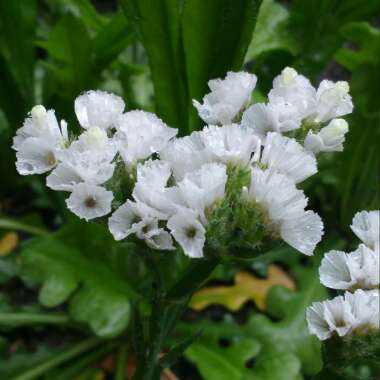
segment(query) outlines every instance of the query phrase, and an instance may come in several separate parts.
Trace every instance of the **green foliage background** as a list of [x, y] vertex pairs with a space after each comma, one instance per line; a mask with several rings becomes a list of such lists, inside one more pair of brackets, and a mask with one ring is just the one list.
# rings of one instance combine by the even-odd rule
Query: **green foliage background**
[[[0, 378], [5, 380], [50, 379], [94, 379], [100, 372], [91, 365], [113, 351], [117, 361], [112, 379], [122, 380], [126, 356], [126, 344], [137, 353], [144, 337], [134, 336], [139, 330], [133, 310], [138, 294], [142, 294], [142, 318], [150, 313], [151, 280], [146, 264], [133, 243], [115, 243], [103, 225], [84, 225], [67, 212], [61, 194], [47, 190], [41, 177], [19, 177], [15, 170], [15, 157], [10, 140], [32, 106], [41, 103], [56, 110], [57, 116], [66, 120], [74, 131], [78, 130], [73, 111], [73, 99], [87, 89], [102, 89], [122, 95], [129, 109], [140, 108], [154, 112], [183, 135], [200, 128], [202, 124], [191, 105], [191, 98], [201, 99], [207, 91], [207, 80], [225, 75], [226, 71], [245, 69], [260, 77], [254, 95], [256, 101], [263, 101], [273, 78], [288, 64], [317, 84], [323, 78], [349, 81], [355, 109], [349, 119], [350, 129], [343, 154], [324, 155], [319, 164], [320, 173], [303, 184], [312, 208], [319, 212], [325, 224], [325, 240], [315, 258], [304, 260], [289, 248], [280, 248], [262, 261], [219, 266], [212, 276], [216, 281], [231, 281], [235, 272], [243, 268], [264, 275], [268, 264], [275, 261], [287, 268], [298, 282], [295, 294], [274, 286], [268, 297], [268, 311], [262, 315], [252, 305], [240, 316], [218, 311], [216, 323], [213, 311], [189, 318], [188, 313], [168, 340], [173, 359], [181, 358], [176, 370], [180, 379], [233, 380], [301, 380], [313, 377], [322, 368], [320, 344], [307, 334], [303, 310], [314, 300], [326, 298], [325, 290], [318, 283], [317, 267], [323, 252], [332, 247], [350, 249], [356, 244], [348, 228], [352, 217], [357, 210], [379, 209], [379, 153], [380, 49], [380, 2], [376, 0], [206, 0], [121, 0], [119, 4], [107, 1], [71, 0], [0, 0], [0, 233], [15, 229], [24, 240], [19, 251], [0, 259], [0, 367]], [[163, 289], [169, 289], [189, 264], [188, 260], [176, 253], [153, 257], [163, 280]], [[9, 358], [9, 347], [21, 334], [29, 344], [20, 345]], [[373, 380], [373, 372], [353, 372], [352, 379]], [[174, 348], [179, 338], [184, 340], [182, 346]], [[201, 330], [200, 338], [192, 338]], [[194, 343], [180, 356], [194, 339]]]

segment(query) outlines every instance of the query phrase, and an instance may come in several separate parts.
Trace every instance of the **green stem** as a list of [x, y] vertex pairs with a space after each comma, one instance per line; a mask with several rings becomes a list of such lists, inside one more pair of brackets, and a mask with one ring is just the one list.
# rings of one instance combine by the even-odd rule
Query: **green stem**
[[49, 234], [48, 233], [48, 231], [42, 228], [37, 227], [22, 223], [11, 219], [5, 218], [0, 218], [0, 228], [3, 229], [7, 229], [20, 231], [29, 233], [33, 235], [40, 235], [40, 236]]
[[34, 367], [9, 380], [33, 380], [38, 378], [48, 371], [77, 356], [101, 344], [103, 342], [97, 338], [90, 338], [58, 354], [52, 358]]
[[0, 326], [12, 326], [35, 325], [44, 324], [63, 325], [69, 323], [70, 320], [68, 316], [63, 314], [50, 314], [28, 313], [12, 313], [4, 312], [0, 314]]
[[146, 351], [147, 353], [144, 359], [139, 364], [133, 380], [150, 380], [154, 379], [160, 369], [158, 362], [158, 358], [163, 346], [165, 339], [170, 333], [181, 316], [192, 294], [202, 286], [219, 263], [218, 259], [206, 259], [204, 260], [193, 260], [190, 264], [183, 275], [165, 295], [162, 295], [159, 287], [155, 289], [156, 296], [152, 311], [150, 318], [149, 346]]
[[168, 292], [167, 295], [168, 300], [174, 301], [177, 300], [182, 300], [189, 297], [205, 283], [213, 271], [219, 263], [218, 259], [212, 258], [209, 259], [201, 260], [196, 260], [192, 261], [179, 281], [176, 282]]
[[116, 357], [116, 361], [114, 375], [114, 380], [125, 380], [125, 375], [127, 360], [128, 349], [128, 345], [127, 344], [123, 344], [119, 346], [118, 352]]

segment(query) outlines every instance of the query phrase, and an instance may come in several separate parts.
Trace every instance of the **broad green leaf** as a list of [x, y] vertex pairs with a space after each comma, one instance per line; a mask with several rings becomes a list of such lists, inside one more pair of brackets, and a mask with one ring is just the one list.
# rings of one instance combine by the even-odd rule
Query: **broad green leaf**
[[[326, 297], [326, 291], [319, 283], [316, 266], [308, 268], [297, 267], [294, 271], [298, 284], [298, 291], [292, 292], [282, 287], [274, 286], [267, 297], [268, 313], [271, 318], [261, 314], [252, 315], [245, 324], [238, 324], [227, 318], [222, 322], [216, 323], [205, 321], [181, 326], [180, 330], [191, 331], [201, 328], [203, 332], [200, 340], [193, 345], [186, 351], [186, 355], [198, 368], [206, 380], [229, 378], [220, 376], [224, 373], [228, 373], [228, 368], [232, 369], [229, 379], [292, 380], [300, 379], [302, 374], [307, 375], [313, 375], [319, 372], [322, 365], [319, 341], [308, 333], [305, 316], [305, 310], [312, 302]], [[245, 361], [254, 361], [252, 368], [247, 369]], [[242, 350], [236, 359], [234, 354], [235, 350]], [[254, 351], [249, 354], [248, 347], [257, 347]]]
[[94, 60], [95, 64], [101, 69], [108, 66], [129, 44], [133, 38], [133, 35], [128, 24], [126, 19], [122, 13], [117, 13], [100, 29], [94, 39], [93, 50]]
[[122, 0], [121, 3], [128, 21], [133, 24], [144, 47], [149, 61], [154, 86], [155, 96], [156, 112], [162, 119], [172, 127], [178, 128], [186, 134], [187, 128], [187, 97], [184, 72], [183, 67], [183, 55], [181, 47], [180, 22], [180, 8], [178, 0]]
[[87, 89], [92, 71], [91, 61], [92, 43], [88, 32], [82, 21], [70, 14], [66, 14], [55, 26], [50, 32], [47, 40], [38, 42], [38, 45], [46, 50], [50, 58], [57, 62], [56, 66], [52, 62], [47, 65], [54, 73], [57, 78], [61, 88], [55, 89], [62, 92], [61, 96], [67, 98], [71, 101], [82, 91]]
[[246, 368], [246, 364], [252, 357], [256, 356], [260, 349], [260, 345], [256, 340], [247, 338], [242, 338], [232, 344], [228, 347], [220, 347], [217, 336], [201, 337], [199, 342], [194, 343], [186, 352], [186, 357], [197, 365], [200, 372], [205, 380], [210, 380], [214, 379], [223, 380], [230, 380], [253, 379], [252, 371]]
[[365, 2], [358, 0], [337, 1], [323, 0], [293, 0], [290, 5], [290, 14], [289, 27], [300, 45], [300, 57], [295, 61], [294, 66], [314, 80], [326, 66], [343, 43], [343, 37], [339, 32], [342, 25], [348, 22], [365, 20], [375, 16], [380, 9], [379, 2], [370, 0]]
[[260, 8], [254, 33], [246, 54], [245, 61], [249, 61], [263, 54], [273, 50], [284, 50], [295, 55], [299, 52], [297, 42], [289, 29], [289, 11], [284, 6], [279, 4], [274, 0], [264, 0]]
[[356, 69], [361, 64], [373, 63], [375, 64], [379, 62], [380, 30], [377, 28], [372, 27], [366, 22], [353, 22], [344, 25], [341, 29], [341, 34], [347, 39], [356, 43], [360, 46], [359, 50], [355, 49], [356, 50], [344, 47], [338, 50], [335, 56], [336, 61], [352, 71]]
[[40, 301], [44, 306], [53, 307], [68, 301], [70, 314], [75, 320], [88, 323], [97, 335], [106, 337], [118, 335], [128, 324], [130, 312], [129, 301], [135, 294], [123, 275], [116, 268], [112, 260], [115, 256], [128, 255], [128, 245], [114, 243], [108, 231], [103, 226], [87, 224], [77, 222], [65, 227], [60, 231], [51, 236], [35, 239], [25, 244], [21, 256], [21, 268], [23, 277], [30, 283], [38, 283], [42, 284], [39, 296]]
[[[250, 42], [261, 0], [243, 0], [239, 1], [231, 0], [189, 0], [184, 2], [184, 6], [182, 18], [183, 42], [186, 61], [186, 73], [190, 99], [201, 100], [207, 91], [207, 81], [213, 78], [224, 77], [229, 69], [237, 71], [241, 69], [248, 46]], [[200, 120], [190, 102], [190, 128], [194, 130], [200, 128]]]

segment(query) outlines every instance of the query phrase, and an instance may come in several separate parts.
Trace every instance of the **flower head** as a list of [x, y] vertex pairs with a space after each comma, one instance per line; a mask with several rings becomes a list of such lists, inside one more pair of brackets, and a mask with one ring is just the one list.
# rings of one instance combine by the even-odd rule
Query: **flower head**
[[96, 91], [91, 90], [79, 96], [75, 100], [75, 112], [81, 126], [86, 129], [95, 126], [103, 129], [107, 129], [115, 126], [117, 120], [124, 110], [125, 105], [122, 98], [113, 94], [98, 90]]
[[343, 119], [333, 119], [327, 126], [322, 128], [318, 133], [316, 133], [309, 131], [305, 139], [304, 144], [305, 148], [315, 154], [320, 152], [324, 152], [343, 151], [343, 144], [345, 140], [345, 136], [349, 130], [347, 122]]
[[319, 270], [321, 283], [325, 286], [329, 288], [347, 290], [360, 288], [365, 289], [370, 289], [379, 286], [379, 254], [366, 247], [365, 245], [360, 245], [358, 249], [351, 253], [347, 253], [333, 250], [325, 254]]
[[115, 165], [112, 161], [116, 153], [115, 147], [111, 139], [108, 138], [104, 130], [97, 127], [91, 127], [80, 135], [78, 139], [71, 144], [69, 148], [57, 152], [57, 156], [60, 161], [58, 165], [47, 178], [47, 186], [55, 190], [66, 191], [71, 191], [74, 185], [81, 182], [98, 185], [102, 184], [112, 177]]
[[279, 172], [287, 175], [293, 179], [297, 183], [301, 182], [316, 173], [317, 173], [317, 163], [315, 157], [309, 153], [298, 143], [293, 139], [291, 139], [276, 133], [268, 133], [262, 154], [260, 159], [260, 163], [275, 169]]
[[172, 168], [174, 177], [178, 180], [182, 180], [186, 173], [197, 169], [204, 164], [212, 161], [211, 152], [206, 147], [203, 140], [201, 132], [193, 132], [191, 135], [180, 138], [173, 139], [159, 154], [161, 159], [169, 163], [171, 168]]
[[256, 84], [257, 79], [255, 75], [244, 72], [228, 72], [226, 77], [224, 80], [218, 79], [210, 80], [208, 83], [211, 92], [203, 97], [203, 105], [193, 99], [193, 104], [197, 109], [200, 117], [208, 124], [231, 124], [231, 123], [235, 117], [249, 101], [252, 92]]
[[313, 303], [307, 310], [306, 315], [309, 329], [311, 334], [315, 335], [321, 340], [325, 340], [329, 338], [335, 333], [342, 337], [357, 333], [362, 334], [372, 330], [379, 330], [379, 298], [378, 291], [364, 291], [359, 289], [353, 294], [346, 292], [344, 296], [339, 296], [331, 300]]
[[200, 135], [206, 150], [207, 150], [213, 161], [228, 164], [238, 164], [245, 166], [249, 163], [252, 153], [259, 148], [258, 147], [259, 140], [253, 133], [251, 129], [246, 128], [236, 124], [231, 124], [220, 127], [216, 126], [207, 126], [201, 131]]
[[375, 211], [362, 211], [357, 213], [354, 217], [351, 226], [351, 228], [361, 241], [369, 247], [379, 254], [379, 224], [380, 214], [379, 209]]
[[347, 82], [343, 81], [334, 82], [327, 80], [323, 80], [319, 86], [316, 95], [317, 102], [315, 118], [319, 121], [324, 122], [346, 115], [352, 112], [353, 108], [351, 97], [349, 94], [349, 86]]
[[21, 175], [40, 174], [47, 172], [54, 168], [58, 162], [57, 157], [57, 152], [63, 148], [68, 139], [67, 126], [66, 122], [62, 120], [59, 126], [53, 110], [48, 111], [41, 105], [37, 105], [32, 109], [29, 117], [25, 119], [23, 126], [17, 130], [16, 135], [13, 140], [13, 149], [16, 150], [16, 168]]
[[86, 183], [79, 183], [73, 186], [71, 195], [66, 201], [67, 207], [80, 218], [86, 220], [86, 221], [103, 216], [107, 214], [111, 211], [111, 203], [113, 199], [113, 195], [111, 191], [108, 191], [103, 187]]
[[169, 141], [177, 134], [178, 130], [169, 127], [160, 119], [155, 115], [151, 113], [142, 111], [131, 111], [122, 115], [118, 121], [117, 132], [115, 136], [119, 151], [125, 163], [130, 167], [139, 160], [145, 159], [157, 152], [165, 148]]
[[168, 220], [167, 226], [170, 230], [172, 235], [182, 248], [186, 256], [193, 258], [199, 258], [203, 257], [203, 249], [205, 242], [205, 228], [199, 220], [197, 213], [189, 209], [183, 208]]
[[323, 225], [319, 216], [311, 211], [304, 211], [307, 204], [307, 199], [302, 191], [297, 189], [293, 181], [288, 177], [273, 170], [262, 170], [258, 168], [253, 168], [251, 174], [251, 183], [246, 195], [248, 199], [259, 204], [265, 212], [267, 216], [266, 224], [268, 229], [273, 233], [281, 236], [283, 240], [301, 252], [308, 255], [312, 255], [316, 245], [321, 239], [323, 231]]
[[205, 164], [198, 170], [186, 174], [184, 178], [177, 186], [178, 190], [177, 197], [178, 201], [177, 206], [188, 208], [196, 212], [203, 224], [207, 224], [206, 211], [216, 202], [224, 197], [225, 187], [227, 180], [227, 170], [225, 165], [214, 163]]
[[250, 107], [243, 113], [242, 120], [242, 125], [253, 130], [253, 131], [258, 137], [264, 141], [268, 132], [275, 132], [282, 133], [294, 130], [300, 128], [301, 124], [301, 120], [294, 105], [293, 104], [280, 100], [276, 103], [267, 103], [269, 104], [259, 103], [255, 104]]

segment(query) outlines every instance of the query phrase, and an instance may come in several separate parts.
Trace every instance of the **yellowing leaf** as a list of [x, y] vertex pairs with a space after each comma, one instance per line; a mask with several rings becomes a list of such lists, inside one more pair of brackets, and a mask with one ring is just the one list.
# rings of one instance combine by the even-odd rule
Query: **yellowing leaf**
[[295, 284], [288, 274], [279, 267], [271, 264], [268, 269], [268, 276], [264, 279], [258, 278], [251, 274], [246, 272], [240, 272], [235, 275], [235, 284], [232, 286], [218, 286], [205, 288], [194, 294], [189, 306], [195, 310], [201, 310], [212, 304], [217, 304], [222, 305], [232, 311], [240, 309], [245, 302], [249, 300], [254, 301], [260, 310], [265, 310], [266, 306], [266, 300], [267, 294], [271, 287], [275, 285], [282, 285], [293, 290], [295, 289]]
[[12, 252], [13, 249], [17, 246], [19, 239], [17, 233], [13, 232], [7, 232], [0, 240], [0, 256], [5, 256]]

